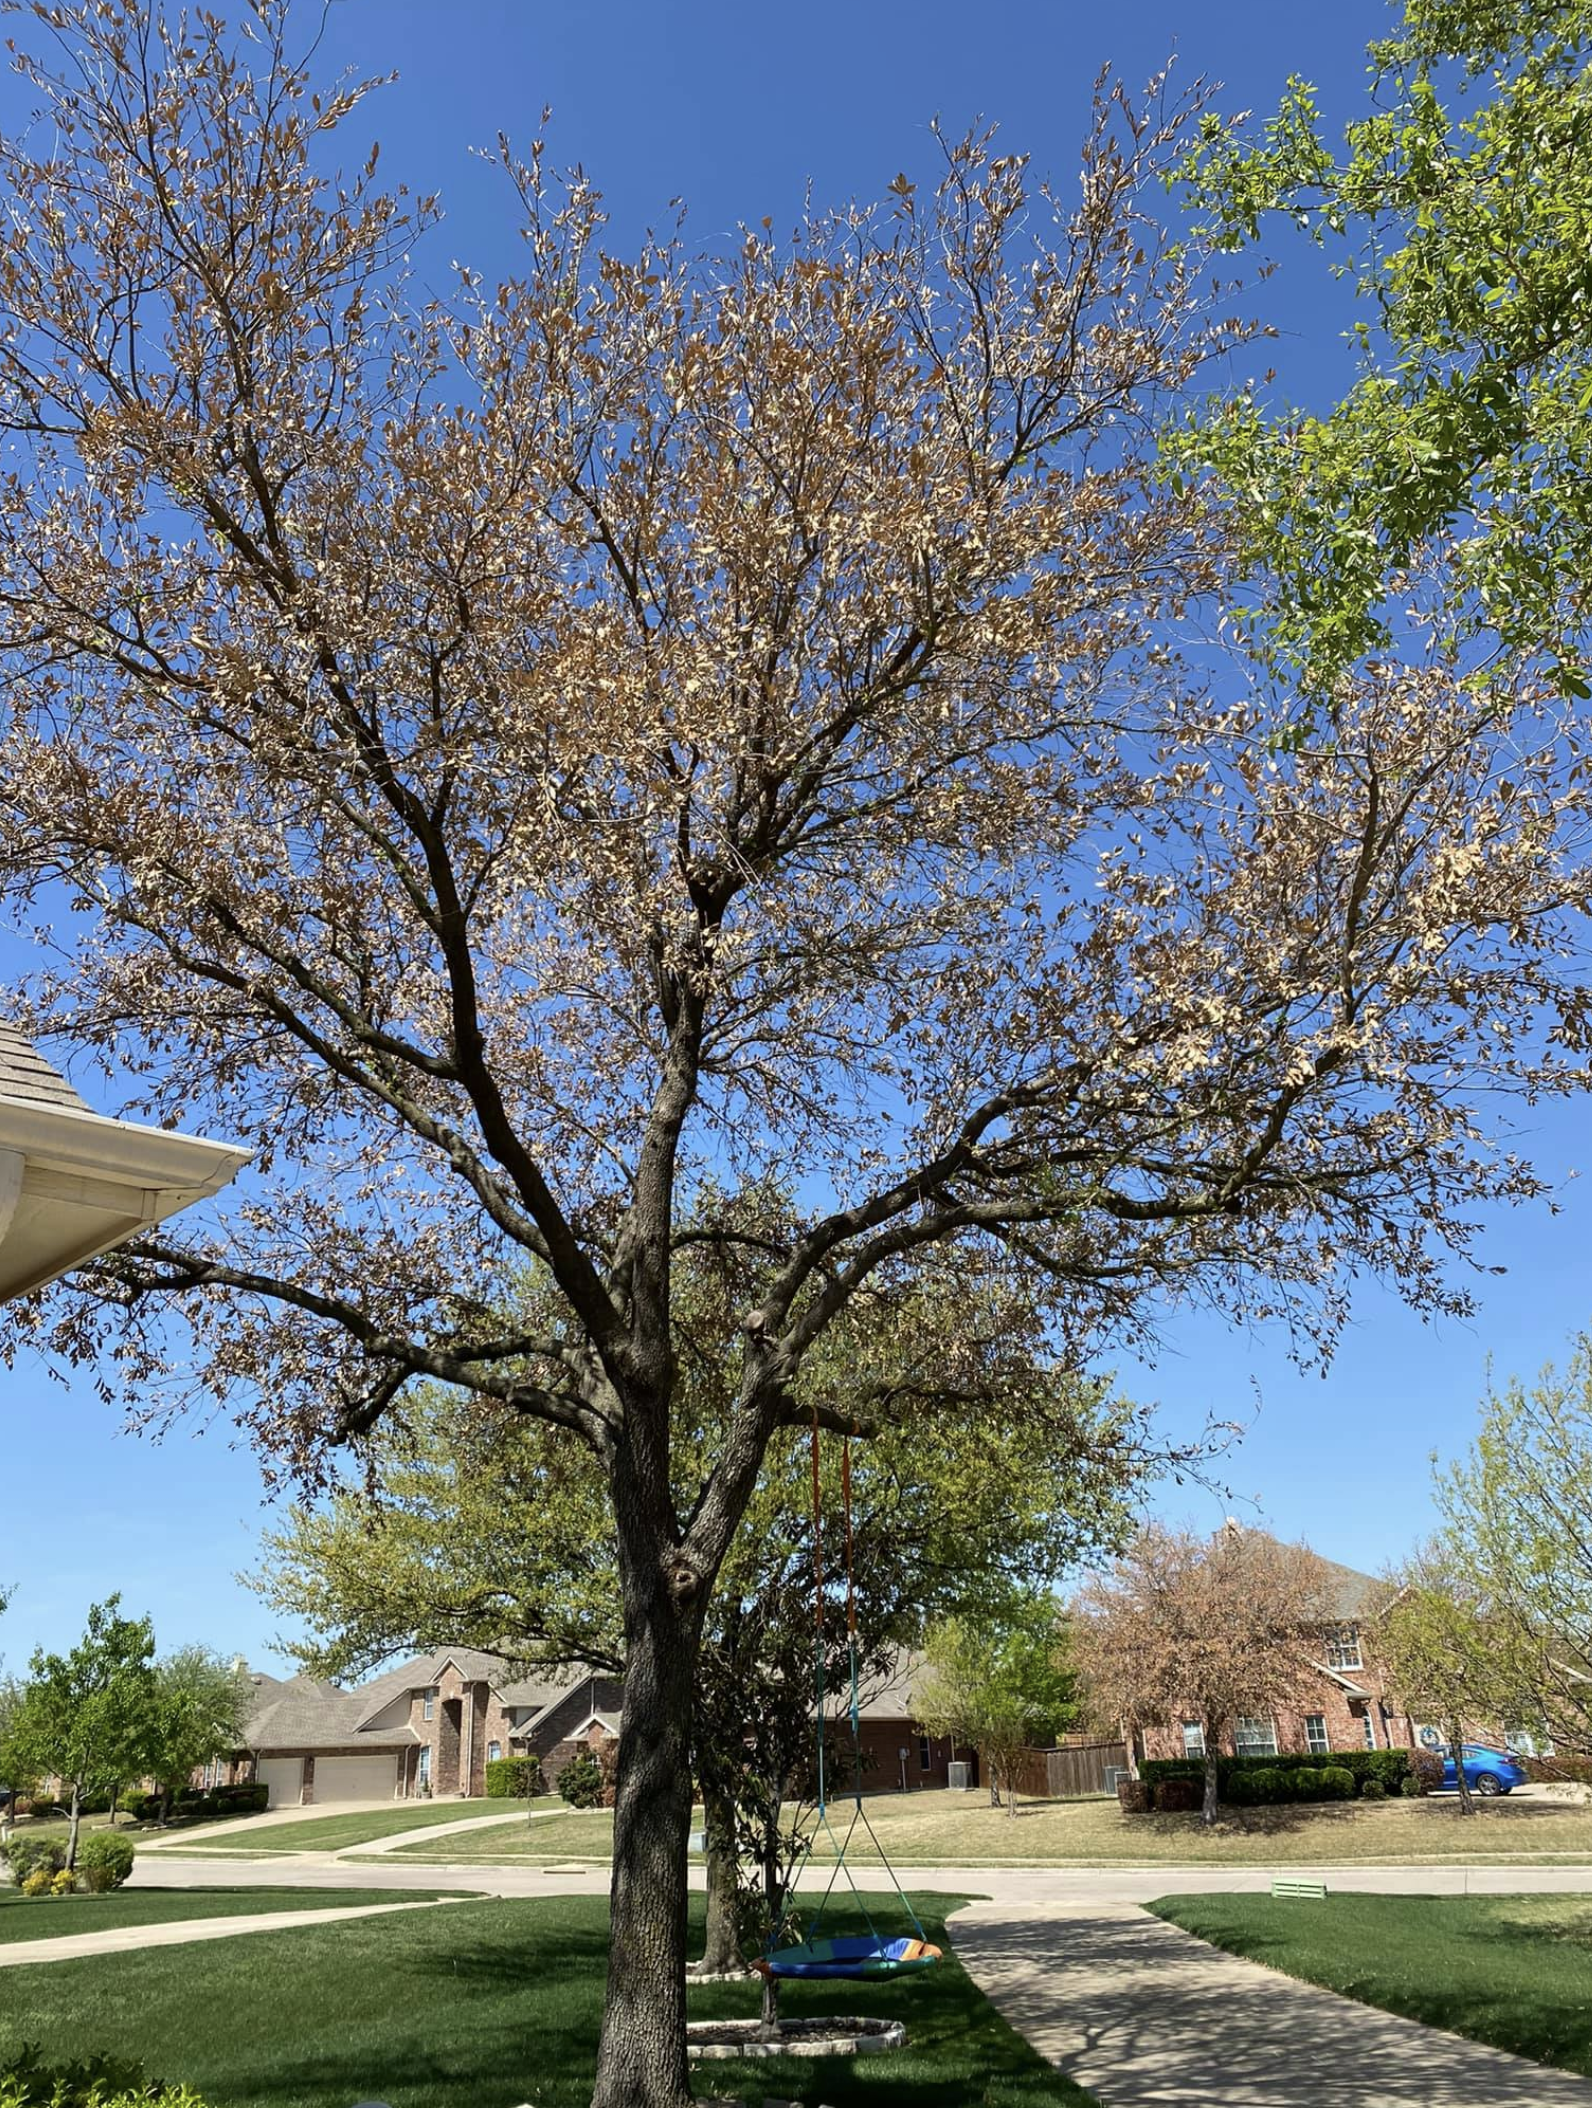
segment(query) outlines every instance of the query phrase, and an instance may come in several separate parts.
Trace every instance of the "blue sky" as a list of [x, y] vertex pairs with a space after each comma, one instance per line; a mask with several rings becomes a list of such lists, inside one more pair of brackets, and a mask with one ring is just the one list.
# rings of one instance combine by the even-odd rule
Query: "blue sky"
[[[1365, 0], [1303, 11], [1245, 0], [1118, 0], [1109, 9], [1062, 0], [921, 0], [911, 9], [829, 0], [791, 10], [714, 1], [613, 0], [602, 10], [545, 0], [339, 0], [322, 47], [327, 62], [401, 76], [371, 107], [387, 172], [442, 194], [447, 222], [421, 262], [440, 290], [455, 256], [490, 274], [515, 267], [512, 201], [471, 150], [505, 130], [524, 143], [552, 104], [551, 157], [581, 163], [608, 196], [617, 247], [684, 195], [699, 240], [768, 214], [780, 225], [798, 213], [809, 180], [820, 201], [880, 193], [896, 172], [931, 173], [933, 116], [955, 131], [979, 115], [1000, 122], [1005, 144], [1065, 179], [1086, 121], [1091, 81], [1105, 63], [1137, 85], [1177, 49], [1180, 74], [1223, 80], [1222, 107], [1268, 110], [1290, 71], [1317, 81], [1329, 120], [1348, 114], [1364, 83], [1363, 47], [1388, 14]], [[1233, 1486], [1277, 1527], [1348, 1563], [1378, 1568], [1427, 1525], [1427, 1455], [1467, 1439], [1489, 1354], [1501, 1372], [1533, 1370], [1587, 1320], [1592, 1208], [1573, 1176], [1587, 1154], [1585, 1113], [1556, 1107], [1522, 1122], [1531, 1151], [1562, 1193], [1563, 1212], [1501, 1211], [1486, 1223], [1480, 1313], [1472, 1323], [1425, 1326], [1371, 1285], [1328, 1374], [1299, 1375], [1281, 1340], [1192, 1319], [1174, 1324], [1155, 1367], [1121, 1366], [1124, 1389], [1160, 1401], [1172, 1430], [1196, 1426], [1207, 1412], [1254, 1422], [1225, 1471]], [[262, 1516], [258, 1467], [221, 1426], [190, 1427], [157, 1446], [125, 1435], [83, 1379], [67, 1387], [21, 1366], [0, 1391], [0, 1580], [18, 1584], [0, 1650], [16, 1668], [34, 1644], [68, 1642], [91, 1600], [119, 1587], [129, 1608], [152, 1614], [163, 1647], [196, 1640], [265, 1660], [276, 1621], [233, 1577], [250, 1563]], [[1291, 255], [1258, 299], [1282, 332], [1265, 353], [1289, 396], [1322, 407], [1347, 377], [1342, 300], [1312, 257]], [[1217, 1495], [1168, 1488], [1167, 1510], [1213, 1523], [1226, 1505]], [[15, 84], [0, 81], [0, 123], [19, 115]]]

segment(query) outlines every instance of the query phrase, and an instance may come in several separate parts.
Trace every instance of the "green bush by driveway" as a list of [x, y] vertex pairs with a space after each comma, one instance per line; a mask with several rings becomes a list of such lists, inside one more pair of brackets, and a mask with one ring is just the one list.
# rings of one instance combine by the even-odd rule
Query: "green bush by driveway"
[[1151, 1906], [1155, 1914], [1223, 1948], [1368, 2004], [1528, 2057], [1592, 2077], [1592, 1896], [1402, 1897], [1344, 1894], [1315, 1903], [1249, 1895], [1190, 1895], [1163, 1899]]

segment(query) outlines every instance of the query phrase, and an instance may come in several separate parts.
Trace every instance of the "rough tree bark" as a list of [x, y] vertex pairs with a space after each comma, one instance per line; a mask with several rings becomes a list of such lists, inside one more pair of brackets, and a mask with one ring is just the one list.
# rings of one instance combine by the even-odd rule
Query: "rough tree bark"
[[1475, 1813], [1474, 1799], [1468, 1781], [1465, 1776], [1463, 1761], [1464, 1749], [1462, 1720], [1456, 1716], [1448, 1722], [1449, 1741], [1454, 1761], [1459, 1809], [1462, 1816], [1469, 1816]]
[[616, 1786], [611, 1904], [611, 1940], [605, 2006], [592, 2108], [688, 2108], [692, 2099], [685, 2048], [685, 1986], [687, 1915], [687, 1840], [692, 1800], [690, 1756], [694, 1692], [705, 1591], [680, 1558], [673, 1531], [654, 1498], [645, 1499], [629, 1442], [622, 1442], [612, 1473], [625, 1618], [625, 1715]]
[[80, 1827], [82, 1792], [81, 1782], [75, 1779], [72, 1783], [69, 1810], [69, 1828], [67, 1846], [66, 1865], [68, 1869], [75, 1869]]
[[1202, 1821], [1207, 1825], [1214, 1825], [1218, 1819], [1219, 1805], [1219, 1723], [1207, 1720], [1204, 1724], [1204, 1767]]
[[737, 1882], [736, 1822], [734, 1805], [725, 1794], [711, 1788], [703, 1788], [706, 1879], [706, 1934], [702, 1959], [691, 1967], [694, 1975], [738, 1974], [745, 1967], [740, 1944]]

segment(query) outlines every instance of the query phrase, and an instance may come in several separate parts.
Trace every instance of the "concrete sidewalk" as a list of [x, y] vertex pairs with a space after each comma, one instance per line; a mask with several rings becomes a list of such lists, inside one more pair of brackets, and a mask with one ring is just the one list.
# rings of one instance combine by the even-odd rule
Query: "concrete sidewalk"
[[994, 1902], [971, 1905], [950, 1920], [955, 1952], [980, 1988], [1044, 2057], [1108, 2108], [1437, 2108], [1592, 2108], [1592, 2083], [1385, 2013], [1224, 1953], [1124, 1902], [1024, 1907]]
[[32, 1941], [18, 1940], [0, 1944], [0, 1968], [65, 1961], [163, 1946], [179, 1945], [433, 1908], [449, 1902], [471, 1900], [451, 1897], [316, 1909], [125, 1926]]

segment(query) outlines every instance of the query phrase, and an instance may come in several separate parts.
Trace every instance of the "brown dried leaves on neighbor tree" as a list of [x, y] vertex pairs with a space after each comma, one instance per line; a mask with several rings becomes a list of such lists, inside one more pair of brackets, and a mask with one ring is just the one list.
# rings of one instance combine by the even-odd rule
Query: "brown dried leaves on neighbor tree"
[[1108, 1573], [1091, 1577], [1079, 1591], [1071, 1628], [1075, 1657], [1092, 1715], [1101, 1725], [1130, 1734], [1186, 1721], [1200, 1724], [1208, 1765], [1207, 1818], [1214, 1814], [1215, 1761], [1243, 1716], [1267, 1717], [1305, 1702], [1319, 1685], [1322, 1650], [1337, 1617], [1328, 1568], [1310, 1549], [1229, 1522], [1211, 1536], [1150, 1523]]

